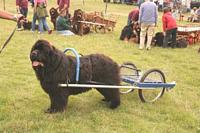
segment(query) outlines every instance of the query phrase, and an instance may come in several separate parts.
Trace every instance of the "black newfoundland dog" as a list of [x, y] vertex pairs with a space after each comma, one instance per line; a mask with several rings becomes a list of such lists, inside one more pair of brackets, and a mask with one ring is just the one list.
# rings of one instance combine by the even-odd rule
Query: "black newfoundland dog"
[[[65, 110], [67, 106], [68, 100], [69, 95], [75, 95], [90, 90], [90, 88], [68, 88], [70, 87], [62, 88], [57, 85], [63, 83], [75, 83], [76, 63], [76, 58], [72, 56], [68, 56], [61, 51], [57, 49], [46, 40], [38, 40], [33, 46], [30, 53], [30, 59], [32, 63], [32, 66], [41, 85], [43, 89], [49, 96], [51, 104], [49, 109], [46, 111], [49, 113], [61, 112]], [[120, 85], [120, 77], [119, 68], [118, 64], [108, 57], [101, 54], [93, 54], [80, 57], [80, 74], [79, 83], [87, 83], [91, 81], [98, 82], [107, 85]], [[119, 89], [97, 88], [99, 89], [95, 89], [100, 92], [104, 97], [103, 101], [110, 102], [110, 108], [114, 109], [120, 105], [120, 98]]]

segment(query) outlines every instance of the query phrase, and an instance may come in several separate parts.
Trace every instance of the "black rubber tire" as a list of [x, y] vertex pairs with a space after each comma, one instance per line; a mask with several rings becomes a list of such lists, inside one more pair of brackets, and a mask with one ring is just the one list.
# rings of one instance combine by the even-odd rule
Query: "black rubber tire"
[[[163, 88], [158, 88], [149, 90], [140, 89], [138, 90], [139, 98], [140, 98], [142, 102], [149, 102], [151, 103], [155, 101], [161, 97], [162, 97], [165, 91], [165, 87], [161, 87]], [[161, 70], [157, 69], [151, 69], [147, 71], [146, 71], [143, 75], [140, 80], [141, 83], [146, 81], [144, 80], [147, 79], [150, 74], [155, 73], [159, 74], [161, 82], [160, 80], [160, 82], [166, 83], [165, 77], [163, 72]], [[151, 100], [147, 100], [146, 95], [145, 97], [144, 91], [150, 91], [148, 92], [153, 91], [155, 92], [159, 89], [160, 89], [159, 93]]]
[[[137, 67], [132, 63], [130, 62], [125, 62], [127, 63], [123, 63], [120, 67], [120, 75], [123, 76], [127, 76], [127, 75], [122, 73], [123, 71], [123, 69], [128, 69], [126, 70], [130, 69], [128, 70], [132, 72], [128, 74], [137, 75], [138, 75]], [[135, 90], [133, 89], [125, 89], [125, 91], [122, 87], [120, 90], [121, 95], [122, 94], [126, 94], [131, 92]], [[129, 85], [131, 85], [122, 81], [122, 86], [123, 84], [123, 83], [127, 85], [128, 84]]]

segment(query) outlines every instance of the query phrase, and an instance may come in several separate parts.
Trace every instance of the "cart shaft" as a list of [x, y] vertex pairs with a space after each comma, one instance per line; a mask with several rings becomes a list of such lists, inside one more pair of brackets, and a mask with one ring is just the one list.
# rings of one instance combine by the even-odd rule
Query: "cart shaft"
[[[65, 87], [80, 88], [111, 88], [115, 89], [113, 88], [118, 89], [118, 88], [131, 89], [144, 89], [142, 90], [146, 89], [150, 89], [148, 90], [158, 88], [158, 86], [148, 85], [150, 86], [144, 86], [144, 88], [143, 88], [136, 86], [125, 86], [109, 85], [101, 85], [85, 84], [59, 84], [59, 87]], [[168, 87], [163, 84], [161, 84], [165, 86], [163, 87], [169, 88], [173, 88], [175, 86], [175, 82], [171, 82], [173, 83], [167, 83], [167, 85], [171, 85], [172, 86], [168, 86]], [[163, 89], [162, 87], [159, 89]]]

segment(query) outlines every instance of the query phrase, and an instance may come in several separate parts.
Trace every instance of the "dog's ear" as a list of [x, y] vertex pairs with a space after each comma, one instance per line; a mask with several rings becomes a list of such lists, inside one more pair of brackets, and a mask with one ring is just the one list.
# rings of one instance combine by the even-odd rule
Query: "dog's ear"
[[51, 43], [50, 46], [49, 56], [51, 56], [55, 53], [57, 53], [55, 51], [56, 49]]

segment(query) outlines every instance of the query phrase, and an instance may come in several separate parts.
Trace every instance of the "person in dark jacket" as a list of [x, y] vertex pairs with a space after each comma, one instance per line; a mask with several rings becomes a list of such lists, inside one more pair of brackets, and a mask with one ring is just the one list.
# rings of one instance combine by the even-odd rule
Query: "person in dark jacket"
[[70, 30], [72, 29], [71, 26], [70, 20], [67, 16], [66, 18], [66, 13], [64, 10], [58, 17], [56, 21], [56, 29], [57, 31]]

